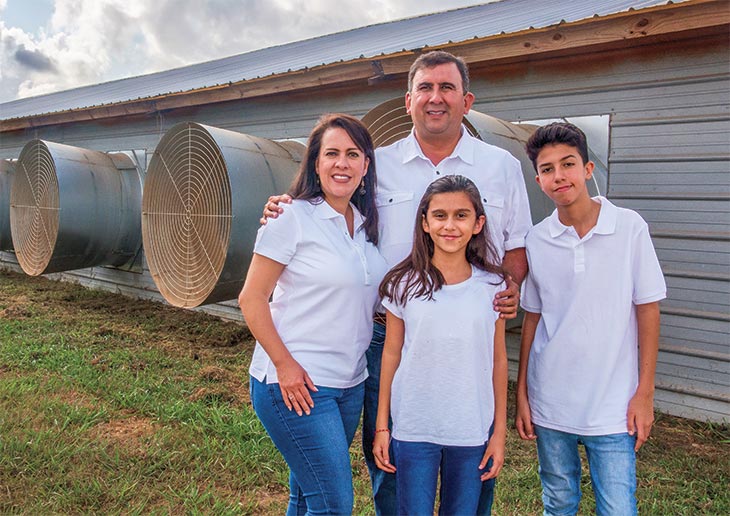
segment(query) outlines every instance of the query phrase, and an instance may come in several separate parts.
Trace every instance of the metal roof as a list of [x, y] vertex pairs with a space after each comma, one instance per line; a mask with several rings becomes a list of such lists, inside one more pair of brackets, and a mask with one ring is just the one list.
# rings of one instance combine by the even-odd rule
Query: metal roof
[[502, 0], [496, 2], [379, 24], [272, 47], [165, 71], [76, 88], [35, 97], [20, 99], [0, 104], [0, 119], [10, 119], [142, 99], [170, 93], [188, 91], [305, 69], [316, 66], [428, 47], [539, 28], [627, 11], [689, 0], [589, 0], [578, 2], [567, 2], [563, 0]]

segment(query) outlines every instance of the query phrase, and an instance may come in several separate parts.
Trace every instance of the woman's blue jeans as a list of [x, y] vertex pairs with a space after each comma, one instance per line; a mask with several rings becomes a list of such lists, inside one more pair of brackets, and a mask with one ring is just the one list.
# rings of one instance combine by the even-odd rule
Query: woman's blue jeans
[[353, 507], [353, 488], [349, 448], [358, 425], [363, 402], [364, 383], [351, 388], [339, 389], [317, 386], [318, 392], [310, 392], [314, 405], [310, 415], [298, 416], [295, 411], [289, 411], [284, 403], [278, 383], [274, 384], [265, 384], [251, 377], [251, 397], [254, 410], [274, 443], [290, 467], [290, 498], [287, 516], [310, 514], [351, 515]]
[[588, 461], [591, 480], [595, 497], [597, 515], [637, 515], [636, 501], [635, 436], [631, 436], [627, 433], [595, 436], [578, 435], [545, 428], [535, 425], [539, 463], [539, 469], [543, 490], [544, 515], [577, 515], [581, 495], [580, 483], [581, 477], [581, 462], [578, 449], [579, 444], [584, 444]]
[[446, 446], [425, 442], [411, 442], [392, 439], [394, 462], [397, 469], [396, 476], [396, 495], [399, 515], [433, 515], [439, 472], [441, 479], [439, 515], [473, 515], [477, 513], [482, 486], [480, 476], [484, 473], [478, 467], [483, 457], [487, 443], [477, 446]]

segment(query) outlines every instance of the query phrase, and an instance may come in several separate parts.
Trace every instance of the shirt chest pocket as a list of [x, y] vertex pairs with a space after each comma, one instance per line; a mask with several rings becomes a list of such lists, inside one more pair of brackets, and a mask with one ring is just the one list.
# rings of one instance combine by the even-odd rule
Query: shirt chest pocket
[[411, 244], [412, 242], [415, 219], [414, 193], [407, 191], [380, 191], [376, 197], [376, 205], [378, 210], [381, 239], [382, 245], [389, 245], [403, 243]]
[[492, 238], [499, 240], [502, 236], [504, 228], [504, 223], [503, 219], [504, 215], [504, 198], [497, 195], [490, 195], [486, 196], [482, 196], [482, 201], [486, 212], [490, 233]]

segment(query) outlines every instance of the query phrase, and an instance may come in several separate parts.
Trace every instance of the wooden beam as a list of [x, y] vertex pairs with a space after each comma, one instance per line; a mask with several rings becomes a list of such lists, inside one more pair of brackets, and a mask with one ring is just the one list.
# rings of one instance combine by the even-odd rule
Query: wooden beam
[[[671, 38], [676, 39], [730, 31], [730, 11], [726, 0], [694, 0], [685, 2], [620, 13], [547, 27], [441, 45], [435, 48], [445, 49], [463, 57], [471, 65], [478, 68], [492, 64], [535, 59], [657, 43]], [[416, 55], [433, 48], [423, 48], [370, 58], [338, 63], [192, 91], [161, 95], [152, 98], [14, 119], [0, 120], [0, 133], [50, 125], [137, 115], [234, 100], [304, 91], [312, 89], [358, 83], [365, 87], [406, 74]]]

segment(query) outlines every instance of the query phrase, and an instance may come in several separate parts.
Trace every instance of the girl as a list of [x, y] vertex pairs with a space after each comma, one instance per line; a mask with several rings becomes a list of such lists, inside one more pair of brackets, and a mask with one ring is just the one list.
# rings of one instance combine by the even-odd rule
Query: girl
[[[433, 514], [439, 469], [441, 474], [440, 514], [476, 514], [482, 482], [497, 477], [503, 465], [506, 433], [507, 362], [503, 321], [488, 305], [496, 292], [503, 289], [503, 274], [495, 259], [496, 254], [488, 236], [485, 212], [476, 185], [464, 176], [446, 176], [431, 183], [420, 201], [411, 254], [387, 274], [379, 289], [387, 314], [386, 337], [382, 363], [379, 403], [373, 451], [379, 468], [396, 474], [398, 514]], [[388, 450], [390, 438], [388, 427], [389, 414], [393, 420], [392, 440], [395, 465], [391, 464]], [[493, 423], [493, 436], [488, 436]]]
[[251, 398], [254, 410], [290, 468], [290, 500], [287, 514], [351, 514], [354, 502], [349, 451], [362, 409], [366, 371], [365, 353], [372, 336], [372, 316], [379, 301], [378, 286], [388, 267], [376, 248], [378, 237], [374, 195], [375, 177], [373, 144], [365, 126], [353, 117], [337, 114], [324, 116], [312, 132], [302, 166], [290, 192], [295, 201], [285, 213], [259, 230], [252, 260], [239, 301], [245, 320], [257, 341], [250, 369]]

